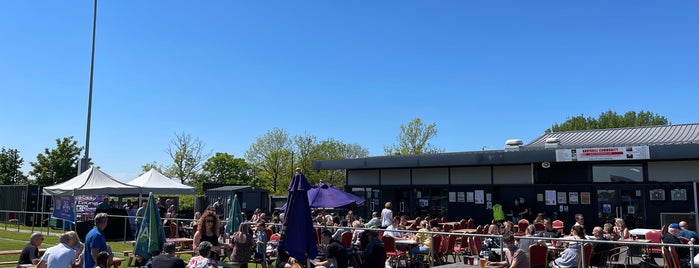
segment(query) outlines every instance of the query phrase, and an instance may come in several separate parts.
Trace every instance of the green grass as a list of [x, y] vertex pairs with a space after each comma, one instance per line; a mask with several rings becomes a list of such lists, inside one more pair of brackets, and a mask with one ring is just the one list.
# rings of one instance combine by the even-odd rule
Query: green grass
[[[31, 233], [27, 232], [18, 232], [15, 224], [12, 229], [8, 227], [7, 231], [0, 223], [0, 250], [21, 250], [28, 243]], [[106, 242], [111, 247], [115, 257], [125, 258], [122, 253], [125, 251], [133, 250], [131, 243], [125, 243], [121, 241]], [[50, 230], [50, 235], [45, 234], [46, 228], [44, 228], [44, 241], [40, 247], [41, 248], [48, 248], [57, 244], [58, 244], [58, 238], [55, 234], [59, 234], [61, 230]], [[14, 261], [18, 259], [18, 255], [0, 255], [0, 261]], [[181, 258], [186, 261], [190, 259], [192, 255], [182, 255]], [[122, 262], [121, 268], [128, 268], [127, 261]], [[31, 227], [21, 226], [20, 230], [31, 230]], [[35, 231], [39, 231], [39, 228], [35, 228]]]

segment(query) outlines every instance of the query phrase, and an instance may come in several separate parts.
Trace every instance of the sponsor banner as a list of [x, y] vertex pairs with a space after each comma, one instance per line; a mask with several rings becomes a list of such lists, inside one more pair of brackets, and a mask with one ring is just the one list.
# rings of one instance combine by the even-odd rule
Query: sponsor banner
[[75, 221], [75, 215], [73, 207], [74, 201], [74, 196], [53, 196], [53, 211], [52, 216], [66, 221], [73, 222]]
[[78, 216], [86, 215], [92, 217], [95, 212], [97, 207], [107, 195], [103, 194], [96, 195], [79, 195], [75, 197], [76, 203], [76, 212]]
[[626, 146], [624, 147], [613, 147], [591, 148], [561, 149], [556, 149], [556, 161], [560, 162], [583, 161], [597, 161], [630, 160], [649, 159], [649, 146]]

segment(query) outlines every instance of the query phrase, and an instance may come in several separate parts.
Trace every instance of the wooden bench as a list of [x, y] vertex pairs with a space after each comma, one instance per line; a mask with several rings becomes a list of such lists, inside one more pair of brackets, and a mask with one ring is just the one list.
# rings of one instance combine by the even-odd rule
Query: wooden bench
[[180, 250], [175, 252], [175, 256], [180, 257], [180, 255], [185, 254], [194, 255], [194, 251], [192, 250]]
[[10, 267], [14, 268], [17, 267], [18, 263], [18, 261], [0, 261], [0, 267]]

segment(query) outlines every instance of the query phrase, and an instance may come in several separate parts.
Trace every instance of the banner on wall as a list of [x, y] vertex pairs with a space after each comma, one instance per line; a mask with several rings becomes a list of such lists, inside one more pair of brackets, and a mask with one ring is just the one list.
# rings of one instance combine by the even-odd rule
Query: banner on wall
[[74, 222], [75, 220], [75, 211], [73, 207], [74, 201], [74, 196], [53, 196], [53, 211], [52, 216], [56, 218], [61, 219], [65, 221]]
[[556, 150], [556, 161], [561, 162], [588, 161], [619, 160], [628, 160], [649, 159], [649, 146], [626, 146], [624, 147], [614, 147], [592, 148], [559, 149]]
[[86, 215], [89, 216], [93, 216], [98, 206], [107, 195], [103, 194], [99, 194], [97, 195], [80, 195], [76, 196], [76, 212], [78, 216]]

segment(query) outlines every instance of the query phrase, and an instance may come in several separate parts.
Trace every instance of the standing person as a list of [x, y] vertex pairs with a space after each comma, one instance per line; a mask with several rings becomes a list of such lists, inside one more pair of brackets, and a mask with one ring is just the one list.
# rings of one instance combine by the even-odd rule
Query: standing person
[[163, 254], [156, 256], [152, 259], [152, 268], [185, 268], [185, 264], [183, 260], [175, 255], [176, 247], [175, 243], [168, 243], [163, 243]]
[[215, 214], [220, 218], [218, 219], [223, 219], [224, 217], [224, 205], [221, 197], [218, 197], [216, 201], [213, 205], [213, 210], [214, 208]]
[[498, 201], [493, 201], [492, 212], [493, 210], [493, 220], [499, 223], [503, 222], [505, 219], [505, 214], [503, 210], [502, 205], [497, 202]]
[[113, 256], [111, 249], [106, 243], [106, 240], [103, 231], [107, 226], [108, 222], [108, 215], [105, 213], [97, 213], [94, 219], [94, 223], [95, 225], [92, 230], [88, 232], [86, 236], [85, 243], [84, 261], [85, 267], [94, 267], [96, 262], [97, 255], [103, 251], [110, 253], [110, 258], [114, 257]]
[[140, 226], [143, 221], [143, 218], [145, 214], [146, 206], [147, 208], [148, 199], [145, 199], [141, 201], [141, 205], [136, 212], [136, 220], [137, 230], [140, 230]]
[[513, 234], [510, 232], [506, 232], [502, 237], [503, 246], [506, 248], [505, 255], [505, 260], [500, 262], [494, 262], [488, 261], [486, 265], [494, 265], [507, 267], [512, 268], [529, 268], [530, 266], [527, 255], [525, 253], [522, 249], [515, 247], [515, 240]]
[[[518, 220], [525, 219], [530, 220], [530, 217], [531, 213], [525, 198], [520, 196], [517, 208], [517, 212]], [[518, 221], [514, 221], [514, 223], [518, 223]]]
[[251, 256], [251, 250], [254, 244], [252, 233], [248, 224], [244, 223], [240, 223], [239, 230], [233, 233], [231, 240], [232, 252], [229, 258], [232, 262], [236, 262], [240, 263], [240, 268], [246, 268]]
[[214, 211], [208, 210], [204, 212], [201, 218], [196, 231], [193, 238], [194, 251], [197, 252], [198, 250], [197, 246], [203, 241], [208, 241], [211, 246], [210, 257], [216, 260], [219, 260], [219, 256], [220, 248], [219, 244], [220, 226], [220, 222]]
[[80, 242], [73, 238], [78, 236], [74, 236], [69, 233], [75, 233], [74, 231], [70, 231], [62, 234], [59, 238], [59, 244], [48, 249], [37, 264], [37, 268], [67, 268], [65, 267], [73, 268], [78, 267], [83, 264], [81, 261], [75, 262], [78, 257], [73, 247]]
[[384, 208], [381, 213], [381, 226], [384, 230], [387, 227], [392, 225], [393, 219], [393, 213], [391, 209], [392, 205], [391, 202], [386, 202]]
[[519, 205], [519, 200], [520, 199], [516, 198], [514, 200], [514, 208], [515, 209], [511, 210], [512, 217], [512, 221], [516, 223], [520, 220], [519, 213], [518, 213], [520, 208]]
[[37, 232], [31, 234], [29, 243], [25, 245], [19, 257], [18, 264], [28, 264], [37, 265], [40, 260], [39, 257], [39, 247], [43, 242], [44, 238], [42, 233]]
[[326, 260], [321, 262], [316, 263], [315, 267], [336, 268], [348, 268], [348, 258], [347, 251], [341, 242], [332, 238], [332, 233], [328, 230], [324, 230], [321, 234], [321, 243], [327, 245], [325, 251]]
[[111, 206], [107, 197], [104, 197], [102, 201], [97, 207], [98, 210], [103, 210], [111, 208]]
[[217, 261], [211, 258], [210, 255], [213, 249], [213, 247], [211, 243], [207, 241], [203, 241], [199, 244], [195, 244], [195, 251], [200, 254], [197, 256], [193, 256], [189, 261], [186, 267], [189, 268], [217, 268]]

